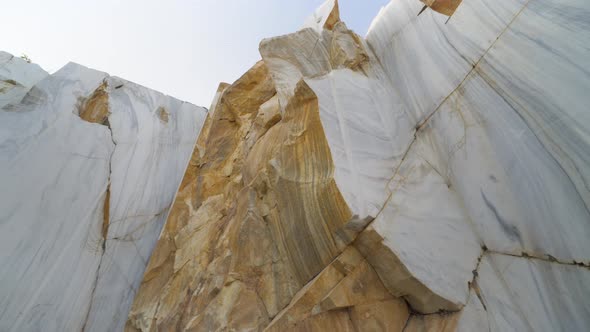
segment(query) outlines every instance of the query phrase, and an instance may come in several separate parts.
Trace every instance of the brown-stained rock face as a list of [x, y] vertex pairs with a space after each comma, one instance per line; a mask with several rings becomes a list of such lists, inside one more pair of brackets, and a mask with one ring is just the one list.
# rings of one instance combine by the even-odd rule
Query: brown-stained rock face
[[[275, 90], [265, 65], [262, 60], [231, 86], [219, 88], [219, 96], [205, 124], [167, 223], [147, 269], [144, 280], [130, 314], [128, 329], [159, 330], [168, 329], [209, 330], [250, 327], [257, 330], [264, 328], [277, 313], [287, 306], [295, 294], [330, 263], [347, 245], [350, 240], [336, 233], [352, 217], [333, 180], [333, 164], [319, 117], [317, 97], [302, 80], [296, 87], [294, 95], [281, 116]], [[337, 306], [345, 308], [345, 298], [334, 297], [317, 304], [325, 311]], [[386, 292], [377, 296], [378, 300], [389, 297]], [[385, 292], [383, 286], [376, 292]], [[242, 312], [247, 306], [249, 313]]]
[[450, 16], [456, 11], [460, 4], [461, 4], [462, 0], [419, 0], [422, 2], [433, 10], [440, 13], [445, 15]]
[[107, 84], [108, 84], [105, 80], [93, 93], [90, 97], [80, 100], [80, 105], [78, 110], [80, 118], [88, 122], [101, 124], [108, 125], [109, 105], [108, 99]]

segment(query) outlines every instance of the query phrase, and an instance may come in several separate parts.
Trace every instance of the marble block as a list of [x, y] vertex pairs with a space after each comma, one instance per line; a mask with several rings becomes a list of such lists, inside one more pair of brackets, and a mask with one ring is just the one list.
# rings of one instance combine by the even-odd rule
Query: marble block
[[0, 109], [10, 103], [18, 103], [25, 95], [31, 87], [48, 75], [41, 67], [36, 64], [30, 63], [19, 57], [16, 57], [4, 51], [0, 51]]
[[468, 284], [472, 279], [482, 247], [481, 241], [474, 231], [472, 223], [460, 197], [436, 168], [435, 153], [426, 139], [419, 139], [412, 147], [397, 170], [391, 184], [391, 196], [377, 217], [356, 239], [355, 245], [373, 266], [390, 292], [397, 296], [404, 297], [414, 310], [423, 313], [433, 313], [441, 310], [452, 311], [460, 310], [467, 303], [469, 291]]
[[4, 254], [0, 259], [0, 329], [7, 331], [49, 330], [121, 330], [148, 260], [170, 208], [206, 114], [206, 110], [161, 94], [138, 85], [76, 64], [71, 63], [35, 85], [23, 100], [0, 112], [0, 205], [0, 247]]
[[[451, 18], [428, 10], [417, 16], [410, 15], [420, 6], [413, 1], [395, 0], [382, 10], [372, 25], [367, 38], [369, 46], [416, 129], [415, 135], [403, 158], [396, 160], [387, 203], [375, 220], [356, 241], [362, 252], [375, 255], [369, 259], [385, 281], [390, 291], [403, 294], [415, 310], [424, 313], [463, 307], [466, 303], [471, 270], [476, 270], [476, 259], [482, 248], [518, 256], [526, 255], [571, 264], [589, 264], [590, 250], [586, 240], [590, 235], [587, 183], [588, 157], [588, 94], [583, 92], [590, 84], [586, 71], [581, 69], [589, 58], [585, 42], [588, 38], [587, 25], [580, 15], [587, 12], [590, 6], [580, 1], [507, 1], [485, 2], [477, 0], [463, 1]], [[437, 193], [434, 189], [408, 199], [408, 182], [428, 186], [428, 176], [418, 180], [408, 175], [408, 169], [415, 165], [416, 155], [431, 169], [441, 189], [449, 189], [427, 204], [428, 197]], [[443, 217], [445, 209], [454, 210], [463, 222], [461, 228]], [[420, 228], [418, 221], [428, 214], [431, 226]], [[456, 244], [460, 255], [443, 255], [446, 250], [453, 250]], [[458, 203], [437, 206], [452, 197]], [[420, 304], [419, 298], [428, 299], [426, 306]], [[441, 302], [432, 297], [444, 293]], [[423, 257], [418, 257], [423, 250], [430, 251]], [[338, 170], [338, 158], [334, 158]]]
[[409, 144], [413, 136], [413, 127], [397, 96], [389, 91], [387, 81], [379, 80], [377, 75], [368, 76], [348, 69], [337, 69], [324, 76], [305, 80], [318, 97], [320, 116], [335, 168], [334, 176], [340, 190], [353, 213], [353, 223], [365, 224], [377, 216], [389, 194], [387, 185]]

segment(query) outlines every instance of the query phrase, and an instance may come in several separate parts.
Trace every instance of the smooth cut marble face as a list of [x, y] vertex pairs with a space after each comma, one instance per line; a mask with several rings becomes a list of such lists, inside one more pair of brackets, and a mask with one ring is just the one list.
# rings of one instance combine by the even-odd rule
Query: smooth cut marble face
[[369, 76], [346, 69], [337, 69], [320, 78], [305, 79], [318, 97], [321, 119], [335, 165], [335, 180], [354, 214], [360, 219], [373, 218], [378, 214], [388, 196], [387, 185], [397, 161], [401, 159], [410, 140], [413, 130], [407, 115], [396, 96], [388, 91], [389, 85], [374, 76]]
[[18, 103], [25, 95], [31, 87], [48, 75], [42, 68], [35, 64], [29, 63], [20, 57], [16, 57], [6, 52], [0, 51], [0, 109], [11, 103]]
[[[561, 2], [545, 0], [488, 2], [476, 0], [464, 1], [451, 18], [428, 10], [417, 16], [420, 6], [415, 1], [395, 0], [382, 10], [371, 26], [366, 41], [385, 73], [385, 78], [398, 96], [409, 122], [417, 129], [403, 158], [395, 160], [387, 203], [368, 230], [381, 234], [383, 245], [399, 259], [420, 287], [409, 287], [405, 278], [389, 284], [390, 290], [399, 291], [405, 287], [412, 297], [423, 298], [437, 293], [450, 302], [465, 304], [468, 292], [467, 284], [482, 248], [517, 256], [528, 255], [570, 264], [590, 262], [590, 246], [586, 243], [590, 233], [587, 177], [590, 131], [587, 127], [588, 76], [584, 66], [588, 61], [588, 26], [583, 14], [588, 12], [590, 4], [580, 1]], [[436, 176], [436, 181], [426, 173], [419, 176], [416, 160], [421, 160]], [[419, 195], [407, 190], [412, 186], [428, 186], [429, 182], [433, 186]], [[361, 112], [370, 107], [349, 103], [352, 114]], [[338, 117], [322, 118], [325, 128], [330, 128]], [[430, 200], [437, 192], [437, 185], [445, 184], [447, 193], [441, 185], [440, 197]], [[418, 226], [426, 215], [432, 224], [427, 227]], [[445, 208], [454, 211], [456, 218], [446, 218]], [[437, 205], [452, 198], [458, 200], [458, 204]], [[399, 136], [400, 130], [391, 126], [392, 136]], [[437, 257], [440, 253], [442, 258], [431, 261], [423, 257]], [[380, 168], [364, 168], [364, 172], [370, 173]], [[450, 309], [444, 301], [439, 309]], [[371, 144], [366, 147], [369, 152], [377, 145]], [[418, 310], [433, 312], [433, 307]], [[389, 271], [386, 263], [380, 270]], [[381, 151], [373, 155], [387, 155]]]
[[[0, 180], [9, 190], [0, 190], [0, 232], [2, 253], [0, 275], [0, 325], [2, 330], [123, 330], [128, 311], [185, 169], [206, 114], [206, 110], [118, 78], [74, 64], [70, 64], [33, 87], [23, 100], [0, 112]], [[101, 124], [84, 121], [79, 114], [91, 105], [91, 96], [106, 96], [102, 101], [108, 106], [108, 119]]]
[[2, 134], [0, 138], [0, 181], [3, 185], [0, 202], [0, 246], [3, 253], [0, 266], [0, 328], [7, 331], [58, 330], [80, 330], [91, 302], [96, 273], [101, 257], [101, 229], [105, 196], [109, 180], [110, 158], [114, 148], [108, 127], [84, 122], [74, 113], [78, 96], [89, 95], [107, 75], [77, 65], [69, 65], [36, 85], [37, 97], [30, 103], [26, 101], [17, 105], [18, 111], [0, 111]]

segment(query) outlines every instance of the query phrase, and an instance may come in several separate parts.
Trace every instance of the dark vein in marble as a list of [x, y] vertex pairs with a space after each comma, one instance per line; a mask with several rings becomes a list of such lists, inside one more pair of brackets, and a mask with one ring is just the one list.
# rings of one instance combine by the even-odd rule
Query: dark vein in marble
[[486, 205], [494, 215], [496, 219], [500, 225], [503, 231], [510, 239], [518, 241], [523, 247], [524, 245], [522, 240], [522, 236], [516, 225], [511, 224], [501, 216], [497, 209], [480, 188], [480, 193], [483, 200]]

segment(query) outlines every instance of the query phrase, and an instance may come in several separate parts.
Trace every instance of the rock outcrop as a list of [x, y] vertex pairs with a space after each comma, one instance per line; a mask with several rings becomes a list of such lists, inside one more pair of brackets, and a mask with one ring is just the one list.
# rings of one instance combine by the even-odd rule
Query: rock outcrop
[[3, 78], [18, 82], [18, 90], [1, 91], [0, 98], [8, 100], [0, 112], [0, 229], [0, 331], [122, 331], [130, 307], [150, 256], [167, 216], [206, 114], [206, 110], [161, 94], [127, 81], [71, 63], [49, 77], [36, 66], [18, 58], [2, 57], [12, 59], [2, 66]]
[[197, 108], [113, 77], [72, 64], [36, 84], [22, 100], [13, 100], [0, 111], [0, 182], [13, 190], [1, 192], [0, 209], [1, 262], [0, 283], [0, 330], [266, 331], [584, 331], [590, 324], [590, 123], [589, 25], [590, 3], [578, 0], [393, 0], [376, 16], [366, 37], [359, 37], [340, 20], [337, 0], [327, 0], [295, 33], [263, 40], [259, 47], [262, 59], [233, 84], [221, 84], [208, 114]]
[[581, 13], [588, 13], [590, 6], [578, 1], [560, 2], [548, 0], [515, 1], [434, 1], [394, 0], [378, 14], [366, 38], [359, 37], [340, 21], [337, 1], [327, 1], [298, 32], [261, 41], [261, 60], [232, 85], [221, 84], [178, 195], [132, 307], [126, 329], [130, 331], [296, 330], [307, 331], [338, 330], [430, 331], [583, 330], [590, 322], [590, 306], [584, 299], [590, 295], [590, 222], [588, 181], [590, 120], [588, 111], [590, 79], [582, 65], [590, 59], [584, 42], [590, 35]]
[[12, 101], [20, 101], [33, 86], [48, 75], [42, 68], [35, 64], [30, 63], [23, 59], [2, 51], [0, 51], [0, 109], [4, 107]]

